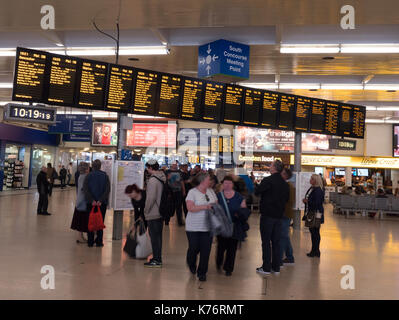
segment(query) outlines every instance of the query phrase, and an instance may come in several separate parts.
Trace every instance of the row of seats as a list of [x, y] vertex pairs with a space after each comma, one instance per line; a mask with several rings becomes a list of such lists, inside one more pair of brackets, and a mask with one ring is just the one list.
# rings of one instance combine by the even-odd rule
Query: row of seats
[[330, 195], [330, 201], [334, 207], [334, 213], [340, 211], [344, 213], [347, 218], [350, 213], [354, 213], [359, 212], [364, 216], [368, 213], [378, 213], [380, 218], [382, 218], [384, 214], [399, 214], [399, 198], [391, 196], [384, 198], [378, 198], [373, 195], [351, 195], [341, 194], [337, 192], [331, 192]]

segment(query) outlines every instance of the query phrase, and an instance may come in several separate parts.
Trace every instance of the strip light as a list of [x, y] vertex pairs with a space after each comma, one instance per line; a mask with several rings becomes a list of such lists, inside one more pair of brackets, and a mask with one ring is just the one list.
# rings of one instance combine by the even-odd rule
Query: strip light
[[293, 54], [297, 53], [299, 54], [303, 53], [308, 54], [338, 53], [399, 53], [399, 43], [378, 44], [374, 43], [375, 44], [285, 44], [281, 45], [280, 49], [280, 53], [289, 53]]
[[365, 86], [365, 90], [376, 90], [389, 91], [393, 90], [394, 91], [399, 90], [399, 85], [380, 84], [366, 84]]
[[343, 53], [399, 53], [399, 44], [343, 44], [342, 43], [340, 52]]
[[0, 88], [9, 89], [9, 88], [13, 88], [13, 83], [0, 83]]
[[293, 83], [280, 83], [279, 85], [279, 89], [296, 89], [301, 90], [299, 89], [310, 90], [316, 90], [320, 89], [320, 84], [311, 84]]
[[364, 88], [365, 87], [361, 84], [321, 84], [321, 89], [324, 90], [363, 90]]
[[338, 53], [340, 52], [340, 48], [338, 44], [328, 45], [315, 45], [299, 44], [297, 45], [282, 45], [280, 48], [280, 53], [307, 53], [312, 54], [331, 53]]
[[250, 87], [256, 89], [278, 89], [278, 83], [241, 83], [239, 84], [246, 87]]

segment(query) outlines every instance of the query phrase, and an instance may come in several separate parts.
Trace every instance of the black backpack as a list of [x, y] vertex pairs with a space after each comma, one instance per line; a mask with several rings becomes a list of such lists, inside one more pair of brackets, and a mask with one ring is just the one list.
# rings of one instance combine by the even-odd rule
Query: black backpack
[[161, 217], [165, 219], [172, 216], [173, 212], [172, 213], [173, 207], [173, 195], [172, 190], [167, 182], [163, 182], [162, 180], [157, 177], [153, 176], [162, 184], [163, 188], [162, 189], [161, 202], [159, 205], [159, 209]]

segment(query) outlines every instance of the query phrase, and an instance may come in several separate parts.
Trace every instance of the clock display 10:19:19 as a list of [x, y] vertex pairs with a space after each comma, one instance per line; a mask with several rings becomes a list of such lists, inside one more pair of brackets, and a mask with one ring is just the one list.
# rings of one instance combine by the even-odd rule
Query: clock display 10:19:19
[[15, 108], [13, 109], [14, 113], [14, 116], [20, 118], [26, 118], [37, 119], [50, 120], [51, 117], [50, 114], [44, 112], [40, 112], [39, 110], [26, 109], [22, 108]]

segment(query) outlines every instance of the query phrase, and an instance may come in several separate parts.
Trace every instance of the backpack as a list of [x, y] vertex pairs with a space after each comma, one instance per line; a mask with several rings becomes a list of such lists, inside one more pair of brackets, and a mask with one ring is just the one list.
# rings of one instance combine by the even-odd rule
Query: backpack
[[173, 199], [173, 195], [172, 190], [168, 183], [163, 181], [157, 177], [153, 176], [155, 178], [161, 183], [163, 187], [162, 188], [161, 203], [159, 204], [159, 208], [160, 214], [163, 219], [165, 219], [172, 216]]

